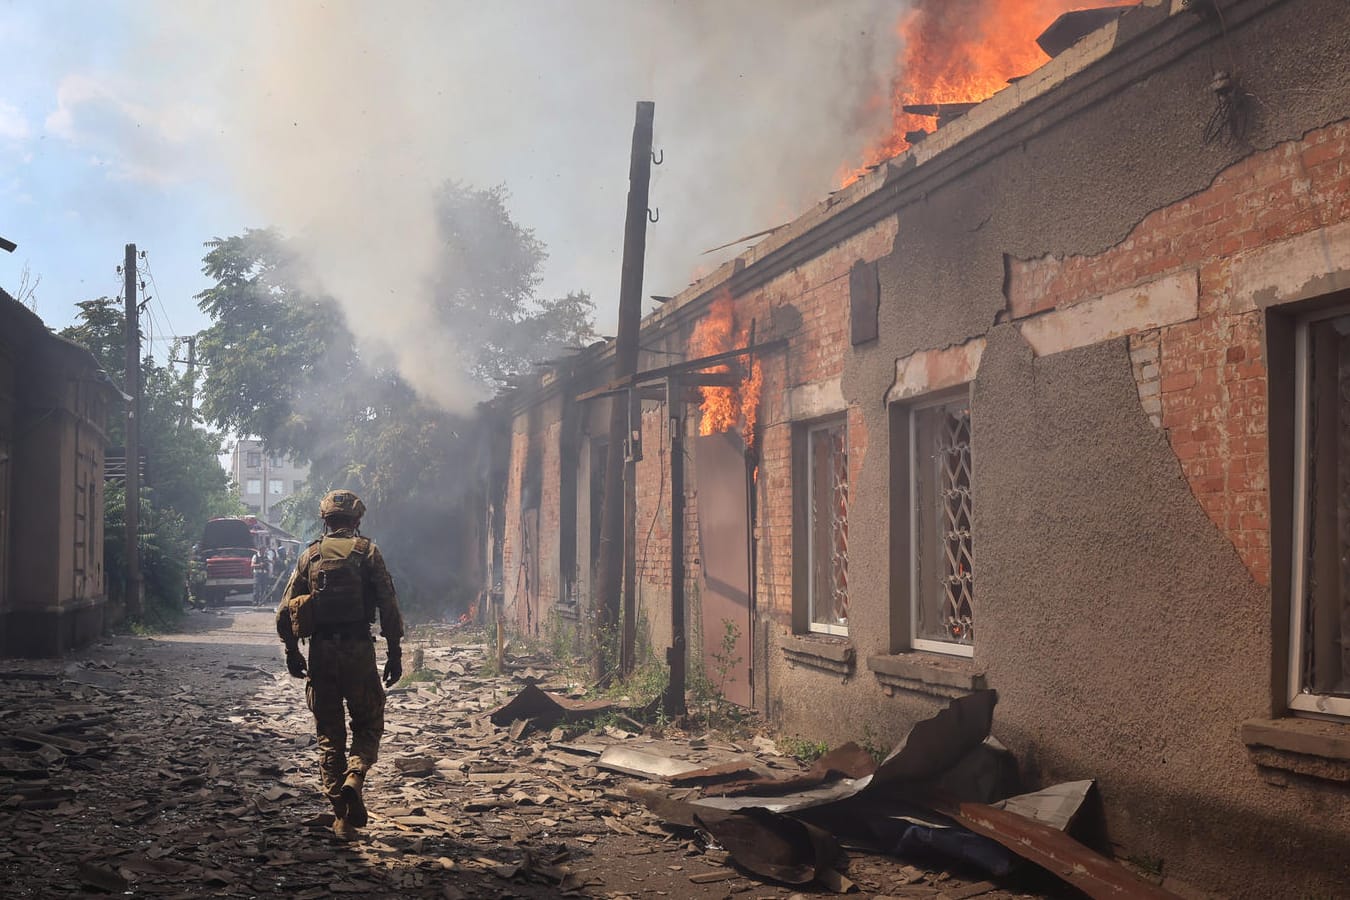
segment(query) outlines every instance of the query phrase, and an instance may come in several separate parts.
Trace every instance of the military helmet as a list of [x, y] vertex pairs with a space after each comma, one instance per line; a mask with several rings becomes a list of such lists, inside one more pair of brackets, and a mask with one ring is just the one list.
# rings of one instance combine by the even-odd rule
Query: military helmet
[[319, 512], [320, 517], [325, 519], [331, 516], [342, 516], [358, 520], [362, 518], [366, 510], [364, 503], [352, 492], [348, 490], [334, 490], [324, 496], [320, 503]]

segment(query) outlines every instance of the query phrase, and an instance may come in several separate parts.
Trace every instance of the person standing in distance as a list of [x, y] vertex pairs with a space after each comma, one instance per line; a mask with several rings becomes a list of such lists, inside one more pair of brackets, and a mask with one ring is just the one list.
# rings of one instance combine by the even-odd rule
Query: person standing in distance
[[[321, 785], [334, 810], [334, 835], [349, 842], [369, 820], [362, 794], [366, 774], [376, 761], [384, 726], [385, 699], [370, 629], [377, 612], [388, 651], [382, 679], [386, 687], [402, 678], [401, 645], [403, 625], [392, 580], [378, 547], [358, 530], [366, 506], [352, 491], [340, 490], [328, 493], [321, 501], [319, 513], [324, 523], [324, 535], [301, 552], [277, 610], [277, 630], [285, 648], [287, 669], [294, 678], [307, 677], [306, 700], [315, 720], [320, 756]], [[301, 652], [290, 609], [291, 601], [306, 594], [312, 606], [313, 628], [308, 661]], [[352, 725], [351, 749], [347, 748], [344, 703]]]

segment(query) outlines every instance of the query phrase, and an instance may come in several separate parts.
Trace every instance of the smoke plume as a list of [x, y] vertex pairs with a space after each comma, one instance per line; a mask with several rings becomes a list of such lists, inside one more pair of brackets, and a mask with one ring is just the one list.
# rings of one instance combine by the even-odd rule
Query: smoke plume
[[515, 217], [549, 246], [542, 295], [588, 290], [596, 301], [601, 333], [612, 333], [619, 279], [629, 146], [635, 101], [656, 102], [656, 143], [665, 160], [654, 172], [651, 200], [661, 219], [649, 229], [646, 294], [673, 294], [721, 259], [701, 251], [792, 218], [829, 192], [840, 165], [887, 117], [862, 105], [885, 86], [896, 51], [897, 0], [737, 2], [441, 2], [410, 0], [392, 4], [292, 2], [173, 6], [158, 10], [153, 58], [158, 79], [175, 79], [213, 110], [212, 163], [266, 225], [277, 225], [298, 242], [321, 288], [336, 298], [367, 352], [384, 355], [421, 394], [449, 411], [463, 411], [482, 396], [454, 361], [458, 336], [435, 321], [429, 293], [440, 260], [433, 197], [437, 186], [451, 179], [483, 187], [506, 184]]

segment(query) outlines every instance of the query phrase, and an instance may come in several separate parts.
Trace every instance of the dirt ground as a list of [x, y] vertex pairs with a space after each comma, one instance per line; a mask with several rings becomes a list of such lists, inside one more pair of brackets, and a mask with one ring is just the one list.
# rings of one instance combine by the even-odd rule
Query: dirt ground
[[[60, 897], [102, 892], [165, 897], [557, 897], [777, 897], [834, 893], [821, 885], [783, 887], [746, 874], [727, 863], [726, 854], [667, 828], [626, 793], [634, 778], [590, 766], [588, 747], [621, 741], [652, 750], [672, 745], [615, 728], [562, 742], [557, 733], [512, 736], [487, 722], [486, 713], [519, 691], [519, 680], [484, 673], [482, 646], [431, 640], [423, 653], [436, 678], [390, 692], [381, 760], [366, 782], [371, 822], [354, 845], [333, 839], [317, 787], [317, 754], [301, 681], [287, 676], [269, 611], [235, 607], [189, 614], [181, 633], [150, 637], [116, 636], [64, 661], [0, 660], [0, 685], [7, 694], [0, 720], [0, 859], [5, 897]], [[861, 897], [1041, 897], [982, 881], [979, 876], [854, 851], [842, 866]], [[784, 757], [773, 764], [789, 769], [797, 764]], [[415, 646], [405, 646], [405, 668]]]

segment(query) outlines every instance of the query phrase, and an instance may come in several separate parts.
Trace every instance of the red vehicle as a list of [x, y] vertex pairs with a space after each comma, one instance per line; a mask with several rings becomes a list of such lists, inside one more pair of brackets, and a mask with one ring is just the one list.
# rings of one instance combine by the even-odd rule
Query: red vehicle
[[235, 594], [255, 595], [255, 560], [263, 553], [278, 546], [296, 544], [296, 539], [288, 533], [251, 516], [213, 518], [206, 523], [202, 538], [196, 546], [190, 574], [190, 592], [192, 601], [201, 606], [219, 605]]

